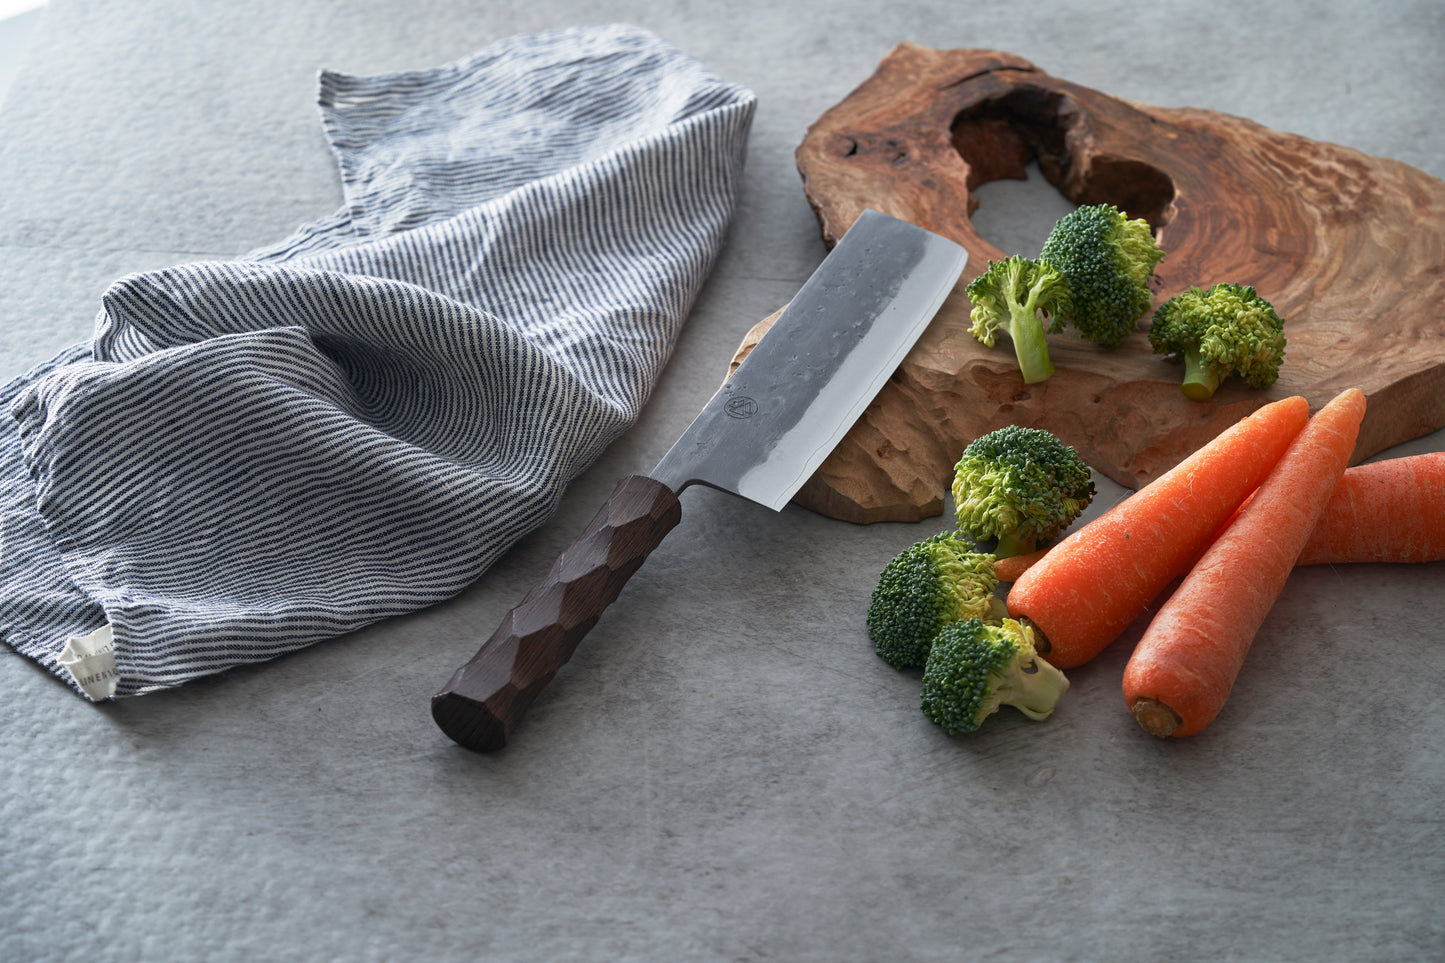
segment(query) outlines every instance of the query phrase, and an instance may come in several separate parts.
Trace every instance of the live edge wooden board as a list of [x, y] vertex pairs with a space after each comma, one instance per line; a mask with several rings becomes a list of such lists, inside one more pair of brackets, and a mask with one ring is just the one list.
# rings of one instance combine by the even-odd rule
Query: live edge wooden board
[[[855, 522], [914, 521], [941, 513], [954, 462], [969, 440], [1008, 423], [1047, 428], [1075, 447], [1094, 470], [1132, 489], [1161, 474], [1221, 430], [1267, 401], [1298, 393], [1316, 408], [1347, 387], [1361, 387], [1369, 401], [1354, 460], [1445, 426], [1445, 183], [1405, 164], [1278, 131], [1219, 112], [1131, 103], [1052, 76], [1017, 56], [990, 50], [938, 50], [902, 43], [881, 62], [874, 74], [811, 127], [795, 155], [806, 192], [830, 247], [869, 206], [959, 241], [970, 252], [966, 273], [938, 316], [879, 396], [794, 500], [822, 514]], [[1021, 178], [1030, 160], [1068, 200], [1078, 205], [1107, 202], [1150, 222], [1167, 256], [1157, 270], [1155, 305], [1187, 287], [1225, 281], [1253, 284], [1286, 319], [1287, 355], [1275, 387], [1262, 392], [1228, 381], [1208, 404], [1189, 401], [1178, 390], [1181, 367], [1151, 352], [1146, 333], [1149, 314], [1116, 350], [1101, 350], [1068, 331], [1048, 338], [1056, 374], [1042, 385], [1023, 385], [1006, 336], [987, 349], [969, 335], [967, 282], [1007, 253], [985, 241], [971, 225], [977, 185], [1001, 178]], [[753, 328], [738, 350], [737, 362], [767, 330], [771, 317]]]

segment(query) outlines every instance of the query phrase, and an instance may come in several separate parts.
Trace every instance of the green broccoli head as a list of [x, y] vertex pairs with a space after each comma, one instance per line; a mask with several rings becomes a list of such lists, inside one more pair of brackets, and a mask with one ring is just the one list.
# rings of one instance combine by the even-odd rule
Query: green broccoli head
[[994, 572], [994, 556], [975, 552], [972, 544], [952, 532], [944, 532], [910, 546], [891, 560], [882, 573], [873, 592], [867, 616], [867, 630], [878, 654], [897, 669], [923, 667], [933, 636], [947, 623], [963, 618], [1000, 619], [1006, 614], [1002, 601], [992, 593], [999, 582]]
[[921, 703], [922, 712], [951, 735], [975, 730], [1002, 705], [1012, 705], [1037, 722], [1050, 716], [1069, 684], [1063, 672], [1037, 656], [1030, 626], [1009, 618], [994, 625], [971, 619], [950, 623], [935, 636], [923, 673]]
[[[998, 331], [1005, 330], [1013, 343], [1024, 383], [1039, 383], [1054, 374], [1046, 340], [1045, 316], [1052, 319], [1071, 310], [1072, 299], [1069, 287], [1060, 273], [1053, 266], [1016, 255], [1001, 261], [991, 261], [987, 271], [973, 280], [966, 289], [971, 302], [971, 334], [988, 347], [994, 346]], [[1060, 330], [1059, 322], [1050, 320], [1051, 330]]]
[[1105, 347], [1113, 347], [1136, 328], [1138, 320], [1148, 311], [1154, 301], [1149, 285], [1156, 265], [1166, 256], [1156, 242], [1150, 225], [1142, 219], [1132, 219], [1111, 204], [1082, 206], [1057, 221], [1041, 251], [1040, 259], [1052, 265], [1064, 275], [1073, 294], [1072, 311], [1060, 315], [1073, 324], [1085, 339]]
[[1204, 291], [1196, 286], [1168, 300], [1156, 311], [1148, 335], [1155, 352], [1181, 357], [1186, 368], [1180, 390], [1187, 398], [1207, 402], [1224, 379], [1235, 374], [1255, 389], [1267, 387], [1276, 381], [1286, 345], [1282, 321], [1269, 301], [1258, 295], [1252, 286], [1221, 282]]
[[979, 543], [997, 539], [994, 555], [999, 558], [1032, 552], [1040, 542], [1054, 538], [1089, 505], [1096, 491], [1090, 471], [1076, 451], [1047, 430], [1010, 425], [984, 435], [967, 445], [955, 467], [952, 487], [958, 531]]

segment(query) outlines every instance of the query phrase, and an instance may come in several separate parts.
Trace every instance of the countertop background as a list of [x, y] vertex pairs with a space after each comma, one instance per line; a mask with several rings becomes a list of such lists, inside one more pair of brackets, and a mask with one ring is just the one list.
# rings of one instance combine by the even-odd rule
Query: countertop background
[[[121, 704], [92, 706], [11, 649], [0, 651], [0, 952], [4, 960], [1420, 960], [1445, 958], [1445, 768], [1440, 731], [1445, 569], [1436, 565], [1325, 567], [1296, 571], [1266, 624], [1223, 716], [1193, 740], [1156, 741], [1132, 723], [1118, 690], [1130, 635], [1080, 671], [1054, 718], [1034, 724], [1007, 708], [971, 738], [947, 738], [917, 712], [918, 675], [894, 672], [870, 651], [861, 620], [875, 576], [891, 555], [946, 523], [857, 527], [791, 507], [778, 514], [704, 488], [684, 494], [684, 519], [541, 698], [506, 751], [481, 756], [456, 748], [432, 725], [427, 702], [587, 521], [621, 474], [649, 470], [712, 392], [744, 332], [787, 300], [825, 254], [792, 160], [806, 127], [862, 81], [896, 42], [1009, 50], [1057, 75], [1130, 100], [1209, 108], [1444, 173], [1445, 8], [1428, 0], [1152, 3], [555, 0], [516, 4], [430, 0], [54, 0], [10, 31], [30, 33], [0, 112], [0, 372], [8, 379], [90, 333], [101, 291], [127, 272], [251, 250], [337, 208], [341, 191], [312, 105], [318, 68], [367, 73], [444, 63], [515, 33], [619, 19], [652, 29], [759, 95], [745, 186], [729, 243], [640, 424], [569, 491], [560, 512], [456, 600], [278, 660]], [[989, 187], [976, 223], [1003, 247], [1037, 246], [1062, 204], [1038, 180]], [[1385, 453], [1445, 448], [1441, 432]], [[1124, 493], [1103, 479], [1095, 512]]]

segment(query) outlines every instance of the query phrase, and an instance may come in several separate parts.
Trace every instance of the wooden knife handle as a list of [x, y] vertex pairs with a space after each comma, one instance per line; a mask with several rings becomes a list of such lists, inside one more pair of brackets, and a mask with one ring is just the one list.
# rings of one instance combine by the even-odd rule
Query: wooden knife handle
[[636, 474], [623, 479], [580, 536], [560, 555], [546, 575], [505, 618], [492, 636], [431, 701], [433, 719], [452, 740], [469, 749], [485, 751], [501, 748], [535, 697], [569, 659], [579, 643], [646, 558], [681, 519], [679, 496], [664, 484]]

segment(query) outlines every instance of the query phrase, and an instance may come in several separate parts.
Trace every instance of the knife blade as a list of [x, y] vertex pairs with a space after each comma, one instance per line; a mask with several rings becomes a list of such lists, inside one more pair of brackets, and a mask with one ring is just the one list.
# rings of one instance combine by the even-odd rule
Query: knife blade
[[430, 702], [434, 720], [447, 736], [465, 748], [486, 751], [502, 748], [536, 696], [571, 657], [579, 643], [649, 555], [681, 520], [680, 492], [692, 484], [705, 484], [780, 511], [843, 437], [898, 366], [956, 285], [968, 257], [962, 246], [902, 220], [868, 209], [856, 220], [735, 371], [718, 390], [650, 474], [624, 477], [586, 528], [467, 663], [459, 668]]

